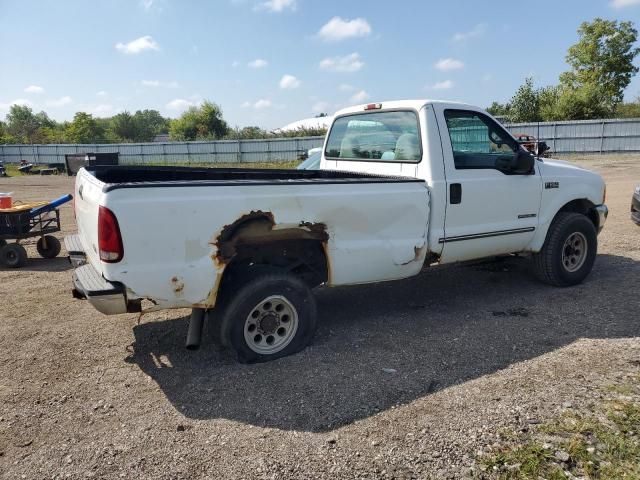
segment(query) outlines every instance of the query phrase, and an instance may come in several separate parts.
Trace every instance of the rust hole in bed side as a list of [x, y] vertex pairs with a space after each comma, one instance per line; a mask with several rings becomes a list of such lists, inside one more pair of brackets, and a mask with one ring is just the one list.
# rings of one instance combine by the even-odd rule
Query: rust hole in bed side
[[218, 265], [228, 265], [236, 255], [240, 247], [247, 245], [259, 246], [277, 242], [301, 240], [314, 240], [326, 243], [329, 238], [326, 225], [319, 222], [315, 223], [303, 221], [296, 226], [286, 226], [278, 227], [271, 212], [253, 211], [242, 216], [231, 224], [224, 227], [214, 242], [217, 252], [214, 259]]

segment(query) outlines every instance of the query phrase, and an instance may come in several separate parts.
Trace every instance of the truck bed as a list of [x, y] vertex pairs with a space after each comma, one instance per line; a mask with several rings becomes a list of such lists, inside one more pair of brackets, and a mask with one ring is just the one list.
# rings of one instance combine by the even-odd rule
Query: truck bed
[[386, 183], [423, 182], [425, 180], [409, 177], [385, 176], [362, 173], [322, 170], [270, 169], [212, 168], [161, 166], [93, 166], [85, 169], [105, 184], [104, 192], [122, 188], [185, 186], [228, 186], [240, 184], [247, 185], [303, 184]]
[[[314, 257], [322, 282], [332, 286], [405, 278], [420, 271], [428, 250], [429, 192], [424, 180], [407, 177], [393, 177], [354, 172], [289, 170], [130, 166], [97, 166], [80, 169], [76, 182], [76, 214], [81, 250], [98, 275], [114, 285], [123, 285], [127, 301], [151, 299], [155, 308], [212, 308], [226, 268], [250, 251], [262, 256], [278, 255], [287, 261], [290, 256]], [[117, 222], [123, 254], [116, 262], [103, 262], [99, 255], [99, 217], [101, 209], [111, 212]], [[123, 311], [122, 301], [109, 299], [109, 311]]]

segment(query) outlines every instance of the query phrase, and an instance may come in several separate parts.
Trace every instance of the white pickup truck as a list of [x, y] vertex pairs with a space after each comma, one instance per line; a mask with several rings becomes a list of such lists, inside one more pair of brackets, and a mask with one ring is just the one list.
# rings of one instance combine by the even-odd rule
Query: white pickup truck
[[100, 313], [111, 314], [186, 307], [211, 317], [223, 342], [243, 362], [267, 361], [299, 351], [310, 341], [316, 324], [316, 309], [312, 289], [323, 284], [330, 287], [394, 280], [417, 275], [424, 267], [508, 254], [530, 254], [532, 267], [542, 281], [561, 287], [579, 284], [590, 272], [597, 252], [597, 236], [607, 217], [604, 180], [598, 175], [566, 162], [532, 157], [495, 119], [477, 107], [457, 103], [421, 100], [378, 103], [348, 108], [337, 113], [325, 140], [320, 170], [259, 170], [118, 166], [85, 167], [77, 175], [74, 204], [79, 233], [65, 240], [74, 269], [74, 296], [87, 299]]

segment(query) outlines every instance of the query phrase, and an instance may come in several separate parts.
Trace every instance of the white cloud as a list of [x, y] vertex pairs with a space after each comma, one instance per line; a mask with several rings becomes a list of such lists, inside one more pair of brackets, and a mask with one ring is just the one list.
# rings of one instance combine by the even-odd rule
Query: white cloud
[[266, 99], [260, 99], [252, 106], [256, 109], [261, 109], [268, 108], [272, 106], [272, 102], [270, 100]]
[[1, 103], [0, 101], [0, 110], [7, 110], [13, 105], [25, 106], [29, 106], [29, 108], [32, 104], [29, 100], [25, 99], [21, 99], [19, 98], [6, 103]]
[[322, 101], [317, 101], [312, 107], [312, 111], [314, 114], [325, 113], [326, 113], [330, 106], [329, 103]]
[[427, 87], [428, 88], [434, 90], [447, 90], [453, 88], [454, 84], [451, 80], [447, 80], [439, 82]]
[[349, 38], [362, 37], [370, 35], [372, 30], [370, 25], [365, 18], [356, 18], [352, 20], [346, 20], [336, 16], [327, 22], [320, 30], [318, 34], [324, 41], [340, 41]]
[[279, 83], [280, 88], [283, 89], [295, 89], [299, 87], [301, 83], [295, 76], [287, 74], [285, 74], [281, 79]]
[[57, 99], [49, 100], [45, 102], [46, 106], [51, 107], [61, 107], [69, 104], [72, 103], [72, 98], [69, 96], [64, 96]]
[[458, 42], [463, 42], [484, 35], [487, 29], [487, 25], [483, 23], [477, 25], [471, 30], [467, 32], [460, 32], [456, 33], [453, 37], [453, 41]]
[[323, 59], [319, 65], [321, 69], [338, 72], [355, 72], [360, 70], [365, 65], [358, 53], [354, 53], [341, 57], [332, 57]]
[[442, 71], [447, 71], [456, 70], [464, 68], [464, 63], [459, 60], [451, 58], [444, 58], [446, 59], [441, 59], [435, 64], [435, 68]]
[[369, 94], [364, 90], [360, 90], [350, 97], [351, 102], [356, 103], [360, 103], [364, 102], [369, 98]]
[[154, 4], [154, 0], [141, 0], [141, 2], [140, 2], [144, 9], [148, 11], [152, 8]]
[[236, 60], [237, 61], [233, 61], [232, 63], [232, 67], [235, 68], [239, 66], [240, 64], [240, 62]]
[[113, 105], [109, 104], [99, 104], [89, 109], [91, 114], [98, 115], [105, 115], [114, 113], [114, 109]]
[[196, 105], [196, 103], [190, 100], [178, 98], [171, 101], [166, 104], [166, 108], [170, 110], [179, 111], [185, 110], [190, 107]]
[[264, 68], [268, 66], [268, 62], [266, 60], [262, 59], [257, 59], [248, 63], [248, 67], [255, 69], [257, 69]]
[[340, 84], [338, 88], [339, 90], [345, 92], [349, 92], [355, 90], [355, 87], [351, 86], [353, 85], [345, 84]]
[[159, 87], [174, 88], [178, 88], [179, 86], [178, 82], [174, 81], [167, 82], [163, 82], [158, 80], [143, 80], [139, 83], [144, 87], [150, 87], [155, 88]]
[[264, 9], [273, 12], [281, 12], [285, 10], [285, 9], [294, 10], [297, 8], [297, 0], [268, 0], [258, 4], [254, 9], [258, 10]]
[[28, 85], [24, 90], [24, 92], [28, 93], [39, 94], [44, 93], [44, 88], [40, 86], [36, 85]]
[[640, 0], [612, 0], [611, 5], [614, 8], [622, 8], [630, 6], [639, 5], [640, 5]]
[[107, 96], [107, 92], [103, 90], [96, 92], [97, 97], [98, 96], [103, 97]]
[[269, 108], [273, 106], [271, 100], [267, 99], [260, 99], [253, 103], [248, 101], [243, 102], [241, 106], [243, 108], [247, 108], [262, 109]]
[[125, 44], [121, 43], [118, 43], [114, 46], [117, 50], [125, 54], [138, 54], [147, 50], [161, 50], [158, 44], [152, 37], [147, 35], [131, 41]]

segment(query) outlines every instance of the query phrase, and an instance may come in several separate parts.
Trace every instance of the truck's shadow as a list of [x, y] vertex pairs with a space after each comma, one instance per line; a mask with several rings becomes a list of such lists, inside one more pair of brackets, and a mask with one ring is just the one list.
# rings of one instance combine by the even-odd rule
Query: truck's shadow
[[187, 416], [195, 419], [224, 418], [261, 426], [306, 431], [325, 431], [369, 416], [398, 404], [405, 404], [440, 389], [491, 373], [515, 363], [538, 356], [568, 344], [581, 337], [602, 338], [640, 336], [638, 292], [630, 290], [640, 277], [640, 264], [630, 258], [600, 254], [592, 274], [582, 286], [565, 289], [546, 287], [530, 277], [526, 260], [514, 258], [483, 264], [434, 269], [410, 280], [319, 292], [319, 329], [312, 346], [297, 355], [267, 364], [242, 366], [221, 353], [209, 342], [198, 352], [189, 352], [183, 348], [188, 319], [183, 317], [162, 322], [145, 323], [135, 328], [134, 353], [126, 360], [135, 363], [157, 382], [175, 408]]
[[29, 257], [24, 266], [17, 269], [10, 268], [0, 265], [0, 271], [14, 271], [19, 272], [19, 271], [42, 272], [60, 272], [67, 271], [73, 268], [66, 257], [61, 256], [53, 259], [48, 259], [37, 257]]

